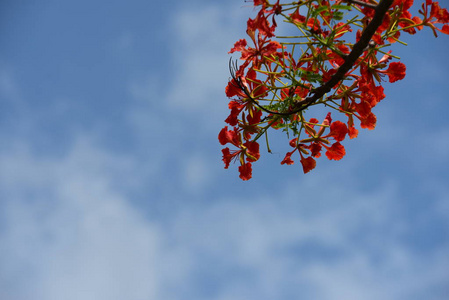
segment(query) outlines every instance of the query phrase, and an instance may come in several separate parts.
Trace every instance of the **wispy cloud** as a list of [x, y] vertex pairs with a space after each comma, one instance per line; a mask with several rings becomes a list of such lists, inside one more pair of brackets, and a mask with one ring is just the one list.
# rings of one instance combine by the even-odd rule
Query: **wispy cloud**
[[[159, 229], [140, 214], [137, 209], [131, 206], [117, 188], [117, 181], [122, 175], [127, 163], [126, 159], [115, 157], [96, 148], [87, 140], [80, 140], [66, 157], [59, 158], [41, 158], [25, 151], [0, 156], [3, 197], [2, 206], [2, 222], [5, 230], [1, 238], [2, 283], [10, 282], [5, 288], [7, 299], [81, 299], [96, 299], [100, 298], [119, 299], [146, 299], [155, 297], [157, 281], [157, 271], [154, 267], [159, 240]], [[29, 286], [28, 290], [21, 287]]]
[[[332, 299], [336, 297], [350, 299], [407, 299], [414, 294], [432, 295], [433, 299], [442, 299], [445, 283], [448, 245], [440, 245], [424, 257], [400, 241], [403, 233], [414, 228], [406, 216], [401, 214], [395, 200], [400, 197], [396, 183], [380, 185], [377, 192], [348, 191], [339, 186], [328, 183], [325, 190], [319, 188], [326, 178], [309, 178], [299, 184], [291, 182], [282, 192], [265, 195], [256, 192], [252, 199], [218, 197], [208, 203], [199, 205], [186, 199], [162, 220], [147, 219], [116, 186], [116, 180], [130, 162], [106, 152], [88, 140], [80, 140], [67, 156], [59, 159], [44, 159], [23, 151], [14, 155], [2, 155], [2, 181], [12, 173], [8, 165], [14, 165], [18, 170], [1, 189], [9, 195], [10, 201], [3, 202], [3, 224], [8, 230], [1, 235], [2, 280], [7, 296], [14, 299], [61, 299], [99, 299], [181, 299], [186, 295], [200, 299], [254, 298], [261, 299], [286, 299], [298, 294], [304, 299]], [[183, 191], [179, 190], [176, 197], [183, 198]], [[40, 195], [30, 202], [30, 194]]]

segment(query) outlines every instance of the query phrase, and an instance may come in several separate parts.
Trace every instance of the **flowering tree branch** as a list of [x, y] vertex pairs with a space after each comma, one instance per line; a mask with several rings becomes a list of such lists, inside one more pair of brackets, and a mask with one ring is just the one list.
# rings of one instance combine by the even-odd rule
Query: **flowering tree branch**
[[355, 43], [349, 55], [345, 58], [345, 62], [340, 66], [335, 74], [323, 85], [314, 90], [312, 95], [301, 101], [297, 102], [296, 107], [291, 113], [296, 113], [306, 108], [329, 92], [332, 88], [342, 80], [348, 71], [352, 68], [356, 61], [363, 53], [368, 46], [374, 34], [379, 27], [381, 25], [385, 15], [393, 2], [393, 0], [383, 0], [375, 7], [375, 15], [362, 34], [359, 41]]
[[344, 64], [340, 66], [335, 74], [326, 83], [312, 91], [312, 95], [295, 103], [295, 107], [287, 112], [282, 112], [272, 111], [258, 104], [258, 103], [251, 95], [243, 83], [240, 77], [236, 76], [237, 64], [231, 65], [232, 57], [230, 60], [230, 70], [231, 76], [237, 85], [246, 95], [250, 101], [264, 111], [273, 115], [287, 116], [295, 114], [307, 108], [322, 97], [332, 89], [332, 87], [339, 83], [353, 66], [357, 60], [367, 48], [370, 43], [372, 37], [381, 24], [386, 13], [394, 0], [383, 0], [377, 5], [373, 5], [355, 0], [348, 0], [349, 2], [357, 4], [364, 4], [367, 6], [375, 9], [375, 15], [362, 34], [358, 42], [354, 44], [353, 48], [349, 55], [345, 56], [345, 60]]
[[[256, 17], [247, 21], [247, 33], [254, 46], [249, 46], [246, 39], [239, 39], [229, 53], [240, 52], [244, 63], [239, 66], [230, 59], [229, 66], [232, 78], [226, 88], [226, 94], [231, 100], [228, 105], [231, 112], [225, 121], [231, 128], [225, 126], [217, 136], [222, 145], [231, 144], [234, 148], [225, 147], [222, 151], [226, 169], [232, 161], [240, 161], [239, 171], [241, 180], [249, 180], [252, 176], [252, 163], [260, 158], [258, 139], [265, 133], [267, 140], [267, 150], [271, 153], [268, 143], [268, 130], [282, 130], [294, 136], [288, 144], [294, 149], [287, 153], [281, 164], [293, 165], [292, 153], [298, 153], [305, 174], [316, 167], [316, 159], [324, 153], [329, 160], [340, 160], [346, 155], [345, 148], [341, 143], [347, 136], [352, 139], [358, 136], [355, 121], [359, 120], [360, 128], [375, 129], [376, 117], [372, 110], [385, 96], [382, 82], [387, 75], [389, 83], [404, 79], [406, 68], [402, 62], [390, 62], [391, 58], [400, 59], [384, 49], [398, 41], [402, 32], [413, 34], [425, 27], [430, 27], [436, 37], [438, 31], [449, 35], [449, 12], [431, 0], [425, 0], [419, 13], [422, 17], [412, 16], [409, 10], [414, 2], [410, 0], [381, 0], [377, 5], [361, 0], [317, 0], [283, 3], [279, 0], [272, 4], [267, 0], [253, 0], [254, 6], [261, 7]], [[274, 40], [276, 25], [275, 17], [280, 15], [299, 31], [299, 35], [276, 38], [289, 40], [280, 43]], [[323, 104], [330, 109], [339, 112], [341, 120], [332, 120], [330, 111], [320, 123], [318, 118], [305, 119], [307, 107]], [[357, 29], [355, 43], [348, 42], [343, 37], [352, 30]], [[352, 7], [357, 9], [355, 14], [348, 14]], [[350, 19], [342, 22], [344, 15], [351, 15]], [[343, 1], [350, 5], [340, 5]]]

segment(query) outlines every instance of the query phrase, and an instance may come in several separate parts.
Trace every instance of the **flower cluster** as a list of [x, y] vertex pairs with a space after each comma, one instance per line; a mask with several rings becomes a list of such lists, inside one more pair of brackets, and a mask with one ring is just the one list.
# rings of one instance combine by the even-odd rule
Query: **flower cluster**
[[[232, 144], [221, 151], [226, 169], [232, 161], [239, 161], [240, 178], [248, 181], [252, 176], [252, 163], [260, 158], [258, 139], [265, 134], [269, 153], [268, 134], [269, 129], [282, 130], [293, 137], [289, 143], [293, 150], [287, 153], [281, 164], [293, 165], [292, 155], [297, 151], [305, 174], [313, 169], [323, 150], [329, 160], [341, 160], [345, 154], [345, 148], [341, 143], [347, 136], [352, 139], [358, 136], [357, 124], [360, 128], [375, 129], [376, 117], [372, 110], [385, 96], [382, 83], [387, 77], [389, 82], [395, 82], [405, 77], [406, 67], [386, 48], [399, 41], [402, 31], [412, 35], [426, 27], [430, 27], [436, 37], [438, 32], [449, 34], [449, 13], [432, 0], [426, 0], [419, 11], [419, 16], [414, 16], [409, 12], [414, 0], [382, 0], [378, 3], [372, 0], [313, 0], [283, 3], [279, 0], [271, 4], [269, 0], [253, 0], [254, 7], [258, 10], [256, 17], [248, 20], [246, 33], [250, 39], [239, 39], [229, 53], [239, 52], [242, 63], [230, 61], [231, 79], [226, 87], [226, 95], [231, 99], [229, 103], [230, 114], [225, 121], [228, 125], [221, 130], [218, 137], [222, 145]], [[305, 115], [309, 108], [318, 104], [340, 113], [343, 119], [332, 121], [330, 111], [321, 123], [316, 117], [307, 119]], [[277, 18], [281, 18], [298, 32], [296, 36], [276, 36]]]

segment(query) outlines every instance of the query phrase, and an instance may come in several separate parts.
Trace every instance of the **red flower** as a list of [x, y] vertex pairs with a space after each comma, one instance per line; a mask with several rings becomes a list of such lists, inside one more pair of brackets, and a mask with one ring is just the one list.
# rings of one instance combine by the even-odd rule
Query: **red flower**
[[356, 138], [358, 135], [358, 130], [354, 127], [349, 127], [348, 130], [348, 134], [351, 139]]
[[[241, 141], [242, 141], [241, 134], [239, 133], [237, 128], [229, 131], [226, 125], [220, 132], [218, 138], [220, 143], [223, 145], [230, 143], [240, 149], [236, 150], [231, 150], [227, 147], [222, 149], [223, 159], [222, 159], [225, 164], [225, 170], [230, 166], [231, 161], [236, 159], [239, 157], [241, 165], [239, 168], [240, 176], [243, 180], [247, 180], [251, 178], [251, 166], [250, 162], [257, 161], [260, 157], [259, 148], [259, 144], [254, 141], [247, 141], [242, 144]], [[245, 156], [247, 161], [245, 163]]]
[[439, 6], [439, 2], [435, 2], [427, 0], [428, 1], [426, 2], [431, 4], [431, 11], [429, 20], [430, 19], [436, 19], [436, 21], [432, 23], [448, 23], [449, 21], [449, 15], [448, 11], [444, 8], [442, 8]]
[[401, 80], [405, 77], [406, 73], [406, 67], [403, 63], [399, 62], [391, 62], [387, 70], [383, 71], [379, 71], [380, 73], [387, 74], [389, 78], [389, 82], [392, 83]]
[[227, 86], [226, 87], [225, 92], [228, 98], [233, 98], [231, 97], [237, 96], [240, 98], [245, 98], [246, 96], [245, 94], [238, 85], [236, 81], [233, 79], [229, 81]]
[[[348, 128], [343, 122], [339, 121], [332, 122], [331, 114], [329, 112], [322, 123], [318, 132], [313, 128], [319, 121], [315, 119], [311, 119], [309, 124], [304, 124], [307, 134], [311, 137], [301, 140], [298, 145], [298, 138], [292, 139], [289, 143], [291, 147], [296, 148], [292, 151], [286, 153], [285, 157], [281, 163], [282, 164], [292, 165], [295, 162], [290, 158], [297, 149], [301, 157], [301, 165], [302, 163], [304, 174], [315, 168], [316, 164], [314, 157], [317, 158], [321, 156], [321, 150], [325, 147], [327, 158], [331, 160], [341, 160], [345, 154], [345, 148], [340, 143], [348, 133]], [[327, 136], [322, 136], [324, 130], [330, 126], [330, 132]], [[330, 143], [328, 138], [333, 138], [336, 142], [329, 146]], [[305, 158], [303, 154], [309, 154], [310, 150], [310, 157]], [[305, 143], [311, 143], [308, 145]]]
[[394, 0], [392, 7], [398, 6], [402, 5], [402, 11], [406, 11], [410, 9], [412, 7], [414, 0]]
[[354, 126], [354, 122], [353, 117], [351, 114], [348, 118], [348, 134], [350, 138], [351, 139], [356, 138], [358, 135], [358, 131]]
[[308, 148], [311, 152], [311, 156], [318, 158], [322, 155], [321, 154], [322, 147], [320, 143], [314, 142]]
[[244, 112], [242, 115], [242, 120], [239, 124], [239, 126], [242, 130], [243, 136], [245, 140], [249, 140], [250, 139], [252, 134], [259, 132], [259, 127], [257, 126], [261, 119], [262, 113], [262, 111], [256, 111], [253, 107], [252, 109], [246, 118]]
[[296, 145], [296, 143], [298, 139], [294, 138], [289, 142], [290, 146], [294, 147], [295, 148], [292, 152], [287, 152], [285, 157], [281, 163], [282, 165], [285, 164], [290, 165], [294, 164], [294, 162], [291, 158], [292, 154], [296, 151], [299, 150], [300, 157], [301, 157], [300, 161], [302, 165], [304, 174], [305, 173], [307, 173], [316, 167], [316, 162], [312, 156], [304, 158], [303, 153], [302, 155], [303, 150], [304, 152], [307, 151], [303, 149], [305, 145], [301, 144]]
[[290, 14], [291, 19], [293, 22], [294, 23], [302, 24], [303, 23], [306, 21], [306, 17], [300, 14], [299, 11], [299, 9], [300, 8], [296, 9], [294, 13]]
[[[310, 27], [310, 31], [316, 33], [314, 34], [321, 33], [322, 31], [319, 19], [312, 18], [309, 18], [307, 22], [307, 26]], [[301, 15], [299, 12], [299, 8], [297, 9], [296, 9], [294, 13], [290, 14], [291, 21], [295, 24], [302, 24], [306, 21], [306, 17]]]
[[[232, 126], [237, 126], [239, 123], [238, 117], [244, 109], [249, 112], [247, 118], [249, 125], [253, 125], [259, 122], [262, 112], [255, 109], [252, 101], [250, 101], [247, 95], [238, 85], [234, 78], [228, 84], [226, 88], [226, 95], [229, 97], [237, 96], [237, 98], [229, 102], [228, 106], [231, 111], [225, 122]], [[240, 77], [241, 81], [245, 86], [253, 99], [258, 99], [265, 96], [267, 92], [267, 89], [260, 80], [256, 80], [257, 73], [252, 69], [248, 71], [246, 78]], [[241, 124], [247, 125], [243, 116]]]
[[338, 22], [335, 26], [334, 24], [333, 30], [336, 32], [335, 37], [335, 38], [339, 38], [344, 35], [344, 34], [348, 32], [352, 32], [352, 28], [349, 25], [342, 22]]
[[229, 167], [230, 163], [234, 157], [233, 153], [232, 155], [229, 148], [227, 147], [223, 149], [222, 150], [223, 157], [222, 159], [225, 164], [225, 169], [227, 169]]
[[264, 5], [263, 6], [263, 10], [266, 6], [267, 1], [265, 0], [252, 0], [254, 4], [254, 6]]
[[[440, 7], [438, 2], [434, 2], [431, 0], [426, 0], [426, 4], [422, 3], [422, 11], [420, 11], [425, 17], [423, 21], [423, 24], [430, 27], [433, 31], [435, 37], [437, 37], [437, 30], [445, 34], [449, 34], [449, 25], [447, 25], [449, 22], [449, 12], [445, 9]], [[437, 28], [434, 24], [444, 24], [441, 29]], [[431, 6], [430, 15], [429, 13], [428, 6]]]
[[247, 42], [245, 39], [241, 39], [235, 43], [233, 48], [228, 53], [241, 52], [241, 59], [246, 61], [242, 66], [246, 67], [251, 61], [257, 68], [266, 60], [265, 58], [277, 52], [277, 49], [283, 48], [278, 42], [269, 40], [266, 36], [262, 36], [259, 32], [257, 39], [256, 39], [255, 35], [250, 32], [248, 33], [252, 40], [256, 48], [247, 47]]
[[301, 154], [301, 159], [300, 161], [302, 165], [304, 174], [308, 173], [310, 171], [316, 167], [316, 160], [311, 157], [304, 158]]
[[342, 159], [345, 154], [345, 149], [339, 142], [335, 142], [331, 147], [327, 147], [325, 146], [327, 150], [326, 152], [326, 156], [327, 156], [329, 160], [338, 160]]
[[281, 165], [285, 164], [290, 165], [294, 164], [294, 162], [291, 158], [291, 156], [296, 150], [296, 149], [290, 152], [287, 152], [285, 158], [282, 160]]
[[385, 98], [384, 89], [382, 86], [376, 86], [373, 81], [370, 83], [364, 82], [363, 80], [359, 80], [361, 81], [358, 81], [361, 99], [369, 104], [371, 108], [373, 107], [383, 99]]
[[[339, 142], [343, 140], [348, 132], [348, 130], [345, 124], [339, 121], [332, 122], [331, 114], [328, 113], [318, 133], [307, 139], [301, 140], [302, 143], [306, 143], [310, 142], [310, 145], [303, 147], [311, 150], [311, 156], [316, 157], [321, 157], [321, 151], [323, 147], [327, 150], [326, 155], [329, 159], [336, 160], [340, 160], [345, 154], [345, 149]], [[325, 136], [321, 136], [328, 125], [330, 128], [330, 133]], [[329, 146], [330, 142], [329, 142], [328, 138], [333, 138], [336, 142]]]
[[237, 131], [237, 128], [234, 128], [234, 130], [228, 131], [228, 127], [226, 125], [220, 132], [218, 136], [219, 141], [221, 145], [224, 145], [228, 143], [231, 143], [237, 146], [239, 143], [239, 139]]
[[[269, 37], [273, 37], [275, 29], [277, 26], [275, 19], [275, 15], [279, 15], [282, 11], [282, 7], [279, 0], [274, 4], [270, 5], [272, 9], [267, 9], [268, 1], [262, 1], [258, 0], [254, 2], [255, 6], [262, 5], [262, 7], [258, 13], [255, 19], [249, 19], [247, 23], [247, 32], [255, 32], [257, 29], [263, 35]], [[272, 15], [272, 25], [268, 22], [267, 18]]]
[[249, 163], [242, 164], [239, 168], [240, 175], [239, 176], [241, 179], [245, 181], [251, 179], [252, 177], [252, 167], [251, 163], [247, 162]]
[[236, 126], [238, 123], [238, 116], [244, 107], [245, 106], [236, 101], [231, 101], [228, 106], [231, 110], [231, 112], [227, 119], [226, 118], [225, 122], [232, 126]]
[[331, 137], [332, 137], [337, 141], [343, 141], [345, 137], [348, 132], [347, 125], [340, 121], [334, 121], [336, 122], [332, 122], [330, 126], [330, 132], [328, 136]]
[[243, 157], [240, 158], [243, 160], [244, 156], [247, 156], [246, 159], [248, 162], [252, 162], [257, 161], [260, 157], [259, 148], [259, 144], [256, 142], [252, 141], [248, 141], [243, 144], [239, 146], [240, 150], [232, 150], [232, 151], [227, 147], [223, 149], [222, 150], [223, 156], [223, 160], [225, 163], [225, 168], [226, 170], [229, 166], [230, 162], [234, 159], [236, 159], [239, 154]]
[[[255, 161], [260, 158], [259, 149], [259, 144], [256, 142], [245, 142], [242, 146], [240, 150], [231, 150], [227, 147], [222, 149], [223, 159], [222, 159], [225, 164], [225, 170], [230, 166], [231, 161], [237, 159], [239, 156], [241, 165], [239, 168], [240, 176], [243, 180], [247, 180], [251, 178], [251, 162]], [[248, 156], [246, 158], [247, 162], [245, 162], [244, 156]]]
[[372, 107], [369, 102], [365, 101], [365, 99], [362, 99], [360, 103], [356, 103], [354, 106], [356, 111], [359, 115], [361, 118], [365, 118], [367, 116], [371, 113], [371, 109]]
[[361, 128], [368, 128], [366, 129], [372, 130], [375, 128], [377, 119], [375, 115], [371, 112], [367, 117], [359, 119], [361, 120]]

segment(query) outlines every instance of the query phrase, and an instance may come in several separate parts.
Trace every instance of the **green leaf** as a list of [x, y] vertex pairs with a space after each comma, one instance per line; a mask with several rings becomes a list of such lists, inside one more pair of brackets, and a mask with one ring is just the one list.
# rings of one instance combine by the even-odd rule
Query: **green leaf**
[[352, 10], [352, 6], [348, 5], [334, 5], [330, 8], [332, 9], [341, 10], [347, 10], [351, 11]]
[[334, 14], [333, 19], [338, 21], [342, 20], [345, 14], [345, 13], [338, 11], [334, 12]]
[[312, 15], [315, 17], [321, 13], [322, 12], [328, 9], [328, 7], [326, 6], [322, 6], [318, 8], [314, 10], [313, 9]]

